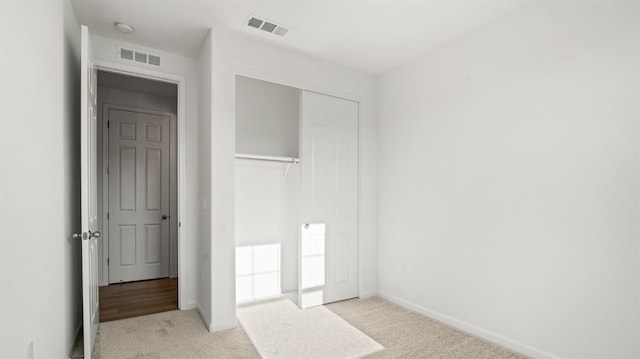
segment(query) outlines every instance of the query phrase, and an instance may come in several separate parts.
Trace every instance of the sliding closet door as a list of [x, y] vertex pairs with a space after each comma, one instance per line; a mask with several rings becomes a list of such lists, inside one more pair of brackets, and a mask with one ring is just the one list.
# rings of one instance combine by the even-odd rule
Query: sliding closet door
[[301, 171], [301, 244], [300, 273], [301, 307], [305, 307], [357, 297], [358, 219], [358, 103], [317, 93], [301, 91], [301, 141], [300, 145]]

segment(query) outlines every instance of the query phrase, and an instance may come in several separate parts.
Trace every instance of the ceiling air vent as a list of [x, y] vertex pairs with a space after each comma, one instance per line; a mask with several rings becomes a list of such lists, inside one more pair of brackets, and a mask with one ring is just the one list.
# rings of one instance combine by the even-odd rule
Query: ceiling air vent
[[117, 46], [117, 55], [118, 59], [127, 61], [128, 62], [133, 62], [145, 64], [157, 67], [161, 66], [161, 56], [153, 54], [148, 53], [147, 51], [131, 48], [121, 46]]
[[266, 19], [251, 15], [247, 20], [246, 25], [251, 28], [260, 30], [283, 37], [285, 35], [291, 30], [289, 28]]
[[279, 26], [272, 32], [277, 35], [282, 36], [286, 35], [286, 33], [290, 30], [287, 28], [285, 28], [281, 26]]
[[265, 22], [260, 29], [267, 32], [272, 33], [278, 26], [275, 24], [269, 22]]
[[250, 17], [248, 21], [247, 25], [254, 28], [259, 29], [264, 22], [264, 21], [254, 17]]

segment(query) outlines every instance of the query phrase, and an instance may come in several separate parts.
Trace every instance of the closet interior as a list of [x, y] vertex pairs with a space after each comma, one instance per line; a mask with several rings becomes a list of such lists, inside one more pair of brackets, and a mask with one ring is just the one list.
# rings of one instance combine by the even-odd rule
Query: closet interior
[[299, 128], [299, 103], [300, 91], [294, 88], [237, 75], [236, 83], [236, 302], [241, 303], [284, 295], [296, 303], [298, 295], [298, 250], [300, 193]]
[[302, 308], [357, 297], [358, 247], [358, 103], [350, 100], [245, 77], [236, 76], [236, 214], [236, 300], [237, 304], [277, 297], [287, 297]]

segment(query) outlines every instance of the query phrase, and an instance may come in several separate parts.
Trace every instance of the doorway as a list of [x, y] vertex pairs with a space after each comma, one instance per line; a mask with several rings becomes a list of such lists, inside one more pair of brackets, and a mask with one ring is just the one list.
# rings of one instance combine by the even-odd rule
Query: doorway
[[174, 83], [158, 81], [126, 74], [100, 70], [97, 77], [98, 95], [98, 217], [103, 239], [100, 248], [100, 319], [104, 321], [178, 309], [178, 239], [177, 142], [178, 86]]

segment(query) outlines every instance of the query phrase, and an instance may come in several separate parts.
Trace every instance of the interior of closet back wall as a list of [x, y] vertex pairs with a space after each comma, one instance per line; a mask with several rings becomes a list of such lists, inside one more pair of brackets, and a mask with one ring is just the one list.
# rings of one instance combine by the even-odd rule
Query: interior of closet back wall
[[236, 76], [236, 153], [270, 156], [299, 157], [299, 89], [241, 76]]
[[[298, 163], [236, 159], [236, 244], [238, 252], [236, 263], [237, 288], [237, 301], [241, 302], [298, 290], [298, 231], [300, 200], [300, 168]], [[294, 88], [240, 76], [236, 76], [236, 153], [241, 154], [299, 158], [299, 90]]]

